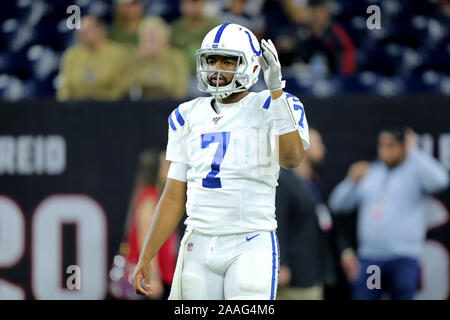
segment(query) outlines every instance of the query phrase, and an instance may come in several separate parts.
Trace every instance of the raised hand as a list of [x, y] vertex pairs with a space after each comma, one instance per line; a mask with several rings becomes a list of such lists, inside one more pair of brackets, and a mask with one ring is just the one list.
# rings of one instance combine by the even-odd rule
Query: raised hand
[[258, 59], [264, 74], [264, 79], [267, 86], [270, 91], [275, 91], [281, 89], [285, 87], [285, 81], [282, 80], [281, 67], [276, 49], [274, 45], [270, 39], [267, 41], [263, 39], [261, 43], [261, 47], [263, 51], [262, 55], [259, 56]]

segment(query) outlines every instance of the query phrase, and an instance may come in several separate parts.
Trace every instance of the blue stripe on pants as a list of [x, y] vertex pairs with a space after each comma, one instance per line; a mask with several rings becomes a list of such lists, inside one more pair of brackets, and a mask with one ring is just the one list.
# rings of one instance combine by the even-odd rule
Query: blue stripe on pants
[[[274, 300], [275, 290], [275, 285], [276, 285], [275, 281], [276, 277], [277, 261], [276, 256], [277, 258], [277, 254], [275, 250], [275, 245], [274, 232], [271, 232], [272, 248], [272, 274], [271, 291], [270, 300]], [[278, 243], [277, 246], [278, 248]]]

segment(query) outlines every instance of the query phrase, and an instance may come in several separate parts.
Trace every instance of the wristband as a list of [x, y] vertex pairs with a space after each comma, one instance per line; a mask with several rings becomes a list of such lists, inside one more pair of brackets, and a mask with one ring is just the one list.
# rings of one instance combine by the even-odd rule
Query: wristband
[[273, 130], [276, 135], [281, 135], [292, 132], [297, 130], [297, 125], [286, 97], [286, 95], [283, 91], [283, 93], [280, 97], [276, 99], [272, 99], [270, 104], [272, 112], [273, 120]]

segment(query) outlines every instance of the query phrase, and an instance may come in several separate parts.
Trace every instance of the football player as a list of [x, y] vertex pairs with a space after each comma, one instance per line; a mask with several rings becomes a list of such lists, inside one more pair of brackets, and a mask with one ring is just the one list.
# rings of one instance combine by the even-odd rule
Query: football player
[[[169, 133], [166, 157], [171, 163], [165, 188], [158, 205], [134, 274], [134, 286], [138, 294], [149, 295], [151, 291], [150, 276], [152, 272], [150, 262], [178, 224], [186, 209], [186, 231], [181, 241], [176, 268], [169, 299], [274, 299], [276, 295], [279, 265], [279, 248], [275, 232], [277, 225], [275, 217], [275, 194], [280, 166], [290, 168], [298, 166], [309, 143], [308, 127], [304, 107], [298, 98], [283, 91], [284, 85], [277, 53], [273, 42], [263, 40], [260, 45], [253, 33], [245, 27], [227, 22], [214, 28], [206, 35], [200, 48], [196, 54], [199, 89], [212, 95], [208, 97], [201, 97], [179, 105], [170, 115], [168, 121]], [[268, 89], [259, 93], [249, 92], [250, 87], [256, 83], [261, 69]]]

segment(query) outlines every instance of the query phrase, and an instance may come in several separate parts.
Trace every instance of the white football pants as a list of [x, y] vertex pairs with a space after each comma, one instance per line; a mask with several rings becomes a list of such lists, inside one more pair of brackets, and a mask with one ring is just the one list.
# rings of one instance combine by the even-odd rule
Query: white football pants
[[198, 300], [202, 299], [225, 300], [233, 299], [272, 300], [276, 298], [279, 272], [279, 249], [278, 242], [275, 232], [259, 231], [248, 233], [219, 236], [204, 235], [188, 229], [181, 242], [178, 260], [169, 299], [177, 299]]

